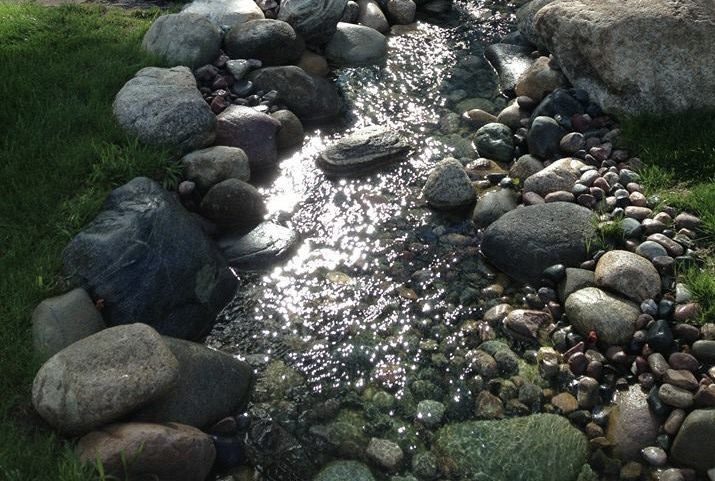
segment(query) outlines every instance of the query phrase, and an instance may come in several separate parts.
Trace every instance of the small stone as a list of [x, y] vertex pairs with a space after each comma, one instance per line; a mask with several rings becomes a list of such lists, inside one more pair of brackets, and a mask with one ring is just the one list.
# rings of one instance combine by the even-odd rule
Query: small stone
[[708, 385], [700, 385], [695, 395], [694, 400], [696, 407], [715, 407], [715, 384], [710, 384]]
[[651, 370], [656, 377], [660, 379], [670, 367], [668, 363], [662, 354], [657, 352], [648, 356], [648, 363]]
[[446, 409], [444, 405], [440, 402], [432, 400], [422, 400], [417, 406], [416, 419], [432, 429], [440, 425]]
[[663, 449], [659, 447], [650, 446], [643, 449], [641, 452], [643, 459], [651, 465], [651, 466], [658, 467], [664, 466], [667, 462], [667, 455]]
[[653, 241], [645, 241], [637, 246], [635, 253], [642, 256], [647, 259], [652, 260], [656, 257], [667, 256], [668, 254], [665, 248], [659, 244]]
[[687, 390], [679, 388], [669, 384], [663, 384], [658, 390], [658, 396], [663, 403], [673, 407], [686, 409], [691, 407], [694, 402], [693, 394]]
[[658, 481], [685, 481], [686, 478], [683, 475], [680, 469], [673, 468], [669, 468], [662, 472]]
[[697, 230], [701, 224], [701, 220], [697, 217], [687, 213], [681, 213], [675, 217], [674, 221], [677, 228], [684, 228], [692, 230]]
[[648, 217], [652, 214], [652, 210], [645, 207], [629, 206], [625, 208], [625, 213], [626, 217], [633, 218], [641, 221]]
[[579, 406], [586, 409], [591, 409], [600, 403], [599, 389], [600, 385], [595, 379], [585, 376], [579, 380], [577, 394], [577, 398]]
[[463, 117], [468, 122], [476, 128], [480, 128], [490, 123], [497, 123], [497, 117], [483, 110], [479, 109], [472, 109], [464, 112]]
[[673, 443], [670, 453], [674, 460], [685, 465], [704, 472], [715, 467], [715, 445], [712, 441], [715, 437], [715, 410], [706, 410], [698, 409], [690, 413], [686, 418]]
[[657, 352], [667, 352], [671, 349], [673, 342], [673, 335], [667, 320], [661, 319], [657, 319], [648, 329], [646, 339], [649, 346]]
[[676, 352], [671, 354], [668, 361], [672, 368], [680, 370], [686, 370], [694, 373], [699, 369], [700, 364], [696, 358], [692, 355], [688, 353], [684, 352]]
[[567, 415], [577, 410], [579, 406], [577, 399], [574, 396], [567, 392], [563, 392], [555, 396], [551, 399], [551, 404], [555, 407], [562, 413], [565, 415]]
[[682, 409], [674, 409], [670, 414], [666, 420], [664, 424], [664, 429], [666, 433], [672, 436], [675, 436], [680, 428], [686, 416], [686, 412]]
[[369, 458], [379, 466], [388, 470], [389, 471], [395, 471], [399, 469], [403, 459], [403, 452], [399, 445], [391, 441], [383, 439], [372, 438], [365, 452]]
[[698, 303], [688, 303], [683, 305], [678, 305], [675, 309], [673, 316], [674, 320], [677, 321], [682, 322], [695, 319], [702, 313], [702, 309]]
[[429, 175], [423, 189], [424, 195], [430, 205], [436, 208], [445, 209], [454, 209], [468, 205], [475, 201], [476, 195], [475, 191], [469, 178], [461, 163], [457, 160], [452, 158], [448, 158], [438, 163]]

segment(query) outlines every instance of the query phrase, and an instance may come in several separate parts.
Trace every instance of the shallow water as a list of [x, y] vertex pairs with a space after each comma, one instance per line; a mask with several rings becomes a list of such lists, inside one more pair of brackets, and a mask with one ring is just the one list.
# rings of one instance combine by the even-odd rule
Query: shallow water
[[[494, 282], [495, 274], [478, 260], [478, 236], [465, 213], [447, 215], [429, 210], [419, 193], [431, 167], [445, 156], [474, 157], [470, 132], [453, 125], [458, 103], [468, 98], [472, 104], [487, 100], [498, 107], [505, 104], [498, 91], [495, 74], [482, 57], [482, 48], [510, 30], [512, 5], [499, 6], [501, 13], [485, 7], [483, 2], [456, 1], [453, 14], [420, 22], [389, 37], [389, 53], [386, 65], [337, 70], [336, 79], [347, 100], [350, 111], [341, 125], [309, 133], [302, 149], [281, 163], [276, 177], [261, 189], [270, 211], [269, 218], [296, 230], [303, 240], [294, 255], [268, 272], [241, 275], [241, 287], [233, 303], [225, 310], [207, 342], [211, 346], [245, 357], [261, 374], [267, 364], [280, 359], [300, 374], [303, 402], [310, 405], [335, 396], [361, 395], [366, 389], [385, 389], [400, 399], [406, 385], [425, 369], [439, 369], [456, 402], [463, 392], [464, 370], [451, 360], [454, 348], [465, 344], [463, 321], [479, 318], [484, 309], [497, 302], [498, 292], [487, 300], [481, 290]], [[354, 129], [371, 125], [387, 125], [404, 133], [413, 148], [405, 161], [358, 179], [330, 180], [314, 165], [317, 154], [328, 142]]]

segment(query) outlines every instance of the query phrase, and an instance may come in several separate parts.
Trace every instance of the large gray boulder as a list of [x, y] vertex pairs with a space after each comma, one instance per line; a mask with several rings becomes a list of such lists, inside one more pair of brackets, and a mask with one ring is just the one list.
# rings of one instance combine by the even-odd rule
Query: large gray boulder
[[178, 361], [179, 373], [176, 385], [159, 399], [142, 408], [134, 415], [132, 419], [158, 423], [175, 422], [201, 428], [207, 428], [223, 418], [241, 413], [247, 401], [253, 377], [251, 367], [246, 363], [228, 354], [208, 348], [201, 344], [168, 337], [163, 337], [164, 341]]
[[715, 467], [715, 444], [712, 440], [715, 436], [715, 409], [698, 409], [691, 412], [684, 421], [672, 445], [671, 454], [675, 461], [704, 472]]
[[535, 283], [540, 281], [544, 269], [555, 264], [577, 265], [587, 259], [587, 244], [595, 234], [594, 221], [594, 213], [588, 209], [571, 203], [555, 202], [551, 203], [522, 207], [506, 213], [488, 227], [485, 231], [481, 247], [481, 251], [493, 265], [518, 281]]
[[347, 4], [347, 0], [282, 0], [277, 19], [289, 22], [308, 44], [321, 45], [325, 44], [336, 31], [336, 25], [340, 20]]
[[170, 66], [186, 65], [193, 69], [212, 62], [219, 54], [222, 38], [221, 29], [212, 23], [205, 17], [198, 14], [185, 13], [163, 15], [156, 19], [143, 38], [142, 47], [148, 52], [161, 58]]
[[256, 70], [249, 74], [248, 78], [258, 89], [266, 91], [275, 90], [279, 93], [276, 101], [283, 104], [303, 121], [321, 121], [330, 120], [339, 114], [341, 103], [337, 89], [331, 82], [324, 78], [311, 76], [297, 66], [281, 66], [279, 67], [269, 67]]
[[534, 17], [539, 10], [555, 0], [532, 0], [527, 2], [517, 10], [516, 16], [518, 29], [527, 40], [534, 44], [540, 43], [539, 37], [534, 26]]
[[189, 68], [181, 66], [168, 69], [149, 67], [142, 69], [122, 87], [115, 99], [113, 106], [114, 115], [121, 126], [130, 133], [137, 136], [141, 141], [150, 144], [165, 145], [187, 151], [194, 150], [208, 145], [214, 140], [216, 119], [209, 106], [202, 97], [197, 87], [195, 78]]
[[351, 66], [360, 65], [366, 65], [380, 62], [385, 59], [387, 52], [387, 42], [386, 37], [376, 30], [366, 26], [340, 22], [337, 26], [337, 30], [326, 45], [325, 52], [326, 58], [334, 64]]
[[715, 5], [712, 0], [636, 0], [625, 2], [618, 0], [557, 0], [541, 9], [534, 15], [534, 26], [539, 38], [556, 57], [564, 73], [574, 86], [587, 90], [593, 100], [607, 111], [622, 114], [636, 114], [646, 112], [670, 112], [715, 106], [715, 96], [702, 94], [715, 91], [715, 12]]
[[82, 437], [77, 446], [79, 459], [93, 465], [99, 462], [108, 478], [117, 479], [151, 479], [157, 481], [203, 481], [207, 478], [216, 457], [216, 450], [210, 436], [193, 427], [172, 423], [165, 425], [141, 423], [125, 423], [110, 425]]
[[62, 295], [43, 300], [34, 310], [32, 316], [32, 323], [33, 345], [35, 353], [44, 361], [71, 344], [77, 341], [102, 330], [105, 326], [102, 316], [85, 290], [81, 288], [77, 288]]
[[630, 341], [636, 328], [636, 321], [640, 313], [639, 306], [631, 302], [601, 290], [595, 287], [589, 287], [579, 290], [568, 296], [564, 305], [566, 314], [570, 322], [578, 333], [586, 337], [591, 331], [595, 331], [600, 341], [612, 345], [624, 345]]
[[649, 408], [647, 401], [647, 395], [639, 385], [632, 385], [625, 391], [619, 391], [616, 395], [614, 405], [609, 414], [608, 418], [607, 439], [613, 443], [613, 451], [621, 460], [641, 460], [641, 450], [645, 447], [655, 445], [660, 423], [657, 417]]
[[40, 369], [35, 378], [32, 388], [32, 401], [36, 410], [50, 425], [64, 433], [74, 435], [84, 433], [125, 416], [140, 406], [160, 397], [175, 384], [179, 371], [178, 361], [155, 330], [144, 324], [132, 324], [107, 329], [74, 343], [48, 360]]
[[217, 117], [216, 144], [220, 145], [241, 148], [247, 155], [251, 171], [256, 172], [276, 166], [278, 156], [277, 149], [277, 133], [281, 126], [280, 122], [269, 115], [247, 106], [233, 105], [226, 109]]
[[304, 41], [300, 38], [289, 24], [280, 20], [268, 19], [253, 20], [235, 25], [226, 36], [224, 44], [226, 53], [233, 59], [258, 59], [266, 66], [282, 65], [295, 63], [300, 59], [305, 47]]
[[175, 197], [154, 181], [146, 178], [136, 178], [110, 193], [99, 215], [75, 237], [63, 251], [64, 272], [73, 282], [82, 286], [97, 299], [102, 299], [104, 318], [109, 325], [127, 324], [137, 322], [149, 324], [163, 334], [183, 338], [198, 338], [207, 332], [213, 324], [218, 313], [235, 293], [236, 281], [219, 252], [194, 219], [181, 205]]
[[192, 13], [201, 15], [205, 17], [215, 25], [221, 28], [226, 27], [231, 27], [239, 23], [265, 18], [264, 14], [254, 0], [194, 0], [183, 9], [181, 13]]

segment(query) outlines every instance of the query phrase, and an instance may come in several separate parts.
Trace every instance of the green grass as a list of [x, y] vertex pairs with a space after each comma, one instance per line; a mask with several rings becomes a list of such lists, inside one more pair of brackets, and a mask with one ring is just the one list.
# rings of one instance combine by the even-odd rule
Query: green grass
[[0, 479], [62, 481], [88, 479], [88, 471], [77, 463], [66, 444], [58, 440], [29, 414], [30, 386], [39, 365], [31, 353], [30, 314], [39, 300], [62, 291], [58, 276], [61, 250], [75, 233], [94, 216], [110, 189], [138, 175], [144, 175], [170, 183], [176, 179], [176, 167], [169, 162], [170, 153], [156, 148], [144, 146], [127, 137], [115, 123], [111, 111], [114, 95], [137, 70], [155, 62], [140, 50], [141, 37], [159, 11], [128, 12], [97, 7], [73, 6], [46, 8], [26, 3], [0, 3], [0, 193], [0, 323]]
[[702, 313], [694, 322], [701, 324], [709, 322], [715, 322], [715, 263], [714, 265], [711, 258], [710, 263], [702, 269], [696, 268], [692, 268], [682, 274], [681, 279], [688, 287], [691, 292], [693, 300], [697, 301], [702, 306]]

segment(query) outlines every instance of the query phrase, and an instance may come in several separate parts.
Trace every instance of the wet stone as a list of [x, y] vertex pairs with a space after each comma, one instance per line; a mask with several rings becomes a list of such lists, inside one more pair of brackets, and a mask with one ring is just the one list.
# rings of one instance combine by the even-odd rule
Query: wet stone
[[643, 459], [650, 465], [655, 467], [659, 467], [664, 466], [667, 462], [667, 454], [662, 448], [658, 447], [651, 446], [643, 449], [641, 452]]
[[399, 134], [386, 128], [378, 127], [368, 127], [344, 137], [326, 148], [319, 156], [318, 165], [330, 176], [351, 176], [360, 175], [393, 161], [403, 158], [409, 149], [408, 145]]
[[469, 178], [461, 163], [457, 159], [449, 158], [438, 163], [429, 175], [423, 189], [423, 193], [429, 204], [435, 208], [444, 209], [454, 209], [466, 206], [474, 202], [476, 195], [475, 191]]
[[692, 406], [694, 402], [693, 394], [687, 390], [679, 388], [669, 384], [663, 384], [658, 390], [658, 395], [661, 401], [666, 404], [673, 407], [686, 409]]
[[692, 353], [696, 358], [702, 362], [712, 363], [715, 362], [715, 340], [699, 340], [694, 343], [692, 347]]
[[391, 441], [383, 439], [372, 438], [366, 450], [367, 456], [375, 463], [389, 471], [397, 470], [401, 464], [404, 456], [402, 450], [399, 445]]

